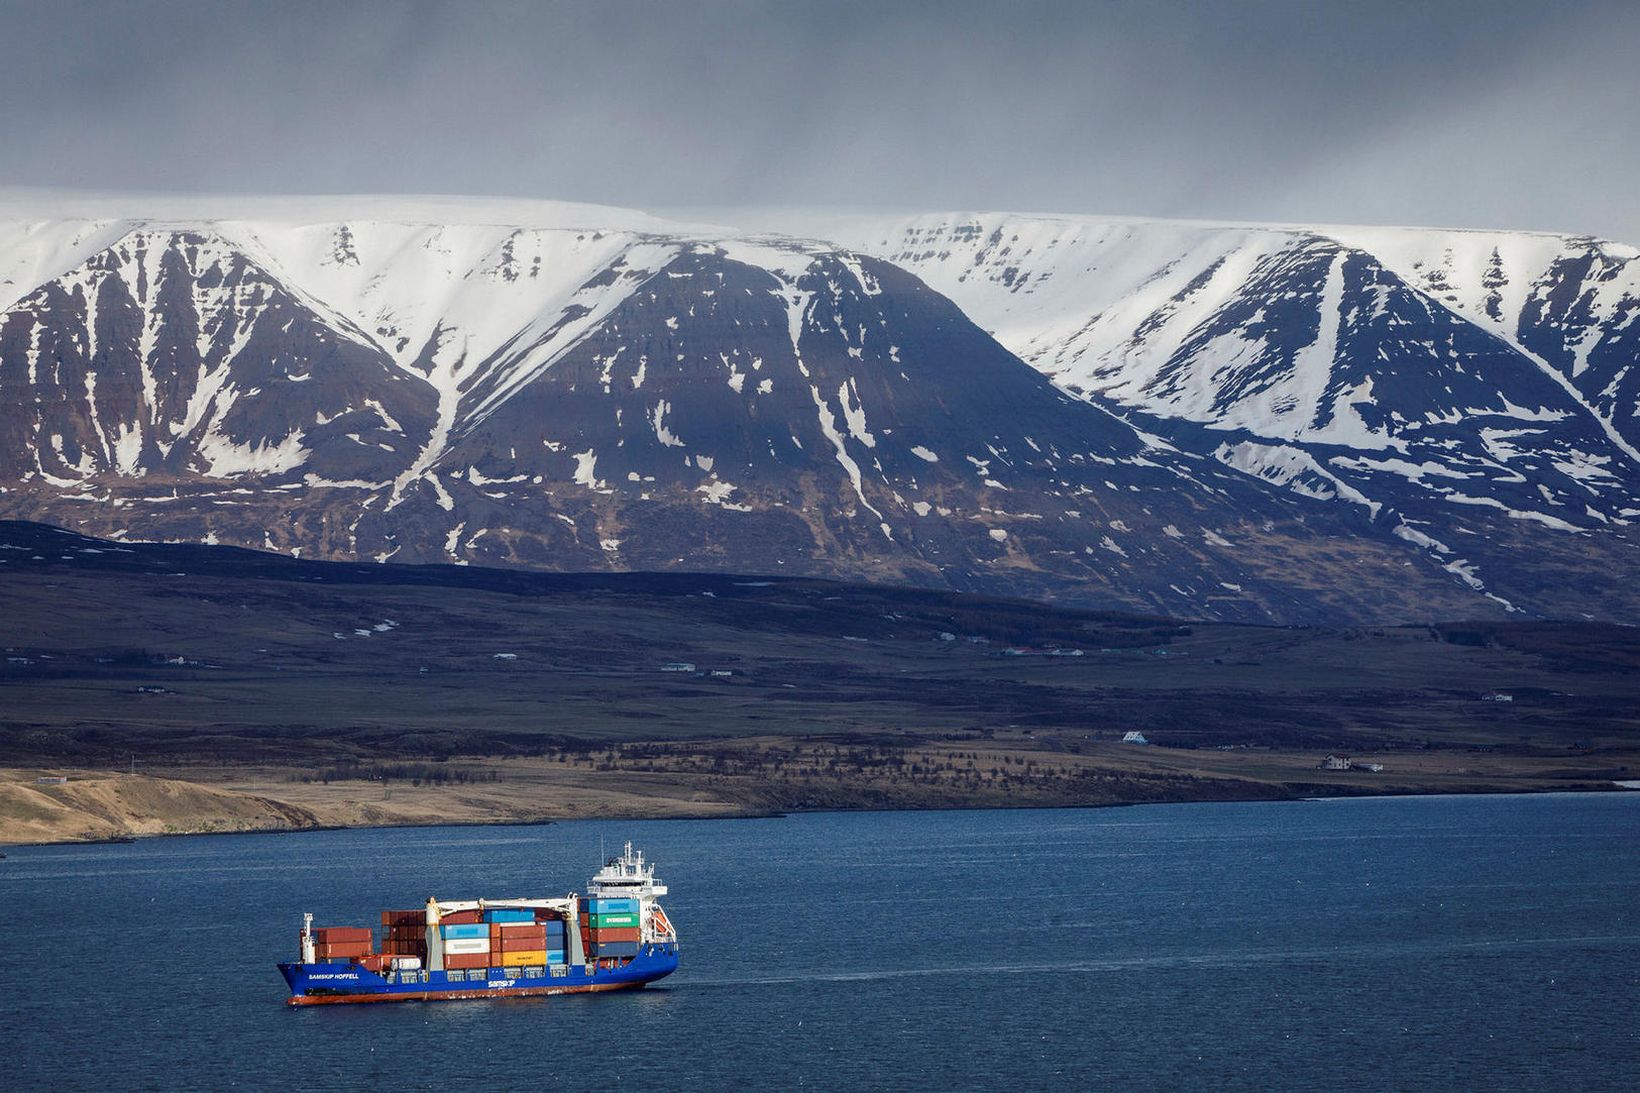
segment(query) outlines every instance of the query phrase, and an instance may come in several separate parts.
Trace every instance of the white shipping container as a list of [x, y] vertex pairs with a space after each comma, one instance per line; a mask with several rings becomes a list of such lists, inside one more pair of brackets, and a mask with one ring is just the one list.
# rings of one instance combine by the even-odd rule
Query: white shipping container
[[403, 970], [419, 970], [422, 965], [421, 958], [412, 956], [399, 956], [392, 959], [391, 966], [396, 969]]
[[487, 954], [490, 950], [490, 943], [488, 937], [468, 939], [460, 938], [449, 938], [444, 940], [444, 950], [447, 955], [464, 955]]

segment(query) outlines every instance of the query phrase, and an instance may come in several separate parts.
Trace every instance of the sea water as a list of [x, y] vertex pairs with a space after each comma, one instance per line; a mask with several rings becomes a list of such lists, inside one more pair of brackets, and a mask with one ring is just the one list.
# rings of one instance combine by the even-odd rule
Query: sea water
[[[1640, 793], [1144, 806], [1119, 809], [816, 814], [757, 820], [582, 822], [523, 827], [399, 829], [160, 839], [125, 845], [15, 848], [0, 865], [0, 1061], [7, 1088], [586, 1088], [617, 1085], [692, 1089], [887, 1088], [1631, 1088], [1640, 1069]], [[289, 1008], [275, 962], [295, 958], [302, 911], [321, 924], [376, 925], [380, 909], [420, 907], [428, 897], [560, 895], [575, 889], [628, 838], [656, 863], [683, 946], [680, 972], [642, 991], [545, 999]]]

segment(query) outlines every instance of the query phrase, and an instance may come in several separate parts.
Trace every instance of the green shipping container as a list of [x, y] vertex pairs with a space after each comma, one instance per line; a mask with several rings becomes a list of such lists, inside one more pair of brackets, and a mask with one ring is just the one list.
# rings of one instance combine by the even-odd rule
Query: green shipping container
[[636, 927], [640, 925], [639, 915], [632, 913], [625, 913], [621, 914], [589, 915], [589, 925], [594, 929], [609, 927], [621, 928], [626, 927]]

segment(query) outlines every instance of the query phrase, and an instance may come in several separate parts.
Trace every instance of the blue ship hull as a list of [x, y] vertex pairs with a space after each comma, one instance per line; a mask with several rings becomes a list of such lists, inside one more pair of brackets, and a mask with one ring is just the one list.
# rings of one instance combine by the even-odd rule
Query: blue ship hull
[[507, 997], [525, 997], [639, 988], [674, 972], [679, 964], [676, 943], [646, 944], [638, 956], [615, 968], [558, 965], [544, 969], [546, 975], [509, 977], [495, 967], [485, 979], [451, 980], [445, 971], [429, 971], [377, 974], [355, 964], [331, 963], [279, 963], [279, 968], [291, 990], [290, 1005], [443, 1000]]

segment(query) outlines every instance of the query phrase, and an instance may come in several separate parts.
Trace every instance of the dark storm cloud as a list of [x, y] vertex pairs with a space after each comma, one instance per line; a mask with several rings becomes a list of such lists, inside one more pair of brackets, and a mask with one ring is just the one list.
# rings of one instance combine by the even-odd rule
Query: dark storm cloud
[[0, 3], [0, 185], [191, 191], [496, 193], [654, 207], [795, 204], [1014, 209], [1287, 221], [1314, 220], [1527, 227], [1587, 231], [1640, 242], [1640, 205], [1633, 197], [1640, 153], [1633, 103], [1640, 101], [1640, 7], [1631, 4], [1478, 2], [1246, 3], [699, 3], [462, 4]]

